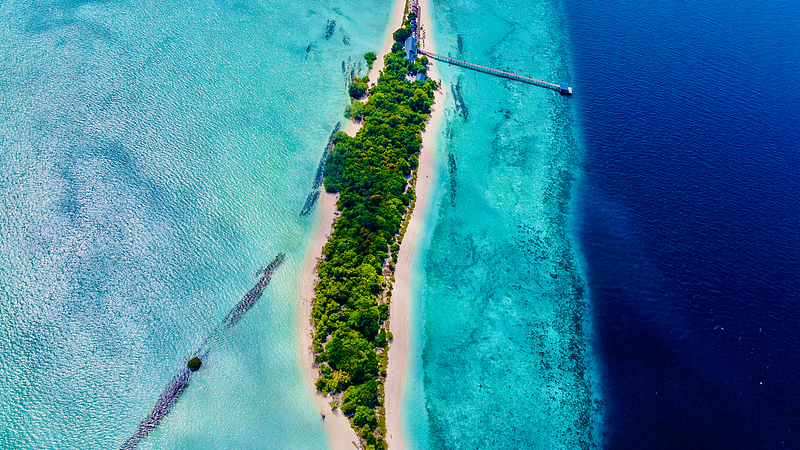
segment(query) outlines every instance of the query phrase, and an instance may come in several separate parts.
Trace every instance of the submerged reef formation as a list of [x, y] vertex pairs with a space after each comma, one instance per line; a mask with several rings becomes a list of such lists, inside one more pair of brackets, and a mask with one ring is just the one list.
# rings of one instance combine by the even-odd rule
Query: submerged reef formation
[[334, 135], [340, 130], [341, 122], [337, 122], [328, 140], [328, 142], [318, 165], [313, 183], [312, 190], [309, 194], [300, 213], [300, 216], [306, 216], [311, 212], [319, 197], [324, 177], [324, 167], [331, 150], [334, 144], [333, 139]]
[[430, 114], [437, 82], [416, 75], [427, 72], [426, 59], [409, 57], [403, 44], [417, 27], [413, 11], [395, 34], [395, 44], [384, 58], [385, 67], [376, 84], [368, 89], [368, 97], [363, 106], [363, 126], [353, 138], [342, 132], [334, 134], [334, 145], [324, 168], [324, 184], [327, 191], [340, 194], [337, 205], [340, 215], [334, 223], [334, 230], [323, 250], [323, 257], [317, 265], [318, 279], [312, 306], [313, 348], [319, 372], [315, 387], [324, 394], [331, 394], [361, 439], [364, 450], [386, 450], [386, 434], [383, 403], [383, 387], [386, 374], [387, 357], [386, 348], [391, 337], [387, 326], [392, 276], [404, 225], [414, 201], [414, 176], [421, 144], [421, 133]]
[[283, 262], [285, 258], [285, 253], [279, 253], [276, 257], [262, 272], [262, 276], [259, 281], [233, 309], [229, 313], [222, 322], [227, 328], [231, 328], [239, 322], [243, 314], [253, 307], [263, 294], [263, 290], [269, 283], [274, 272]]
[[325, 40], [329, 40], [332, 36], [336, 29], [336, 21], [332, 19], [329, 19], [326, 25], [326, 29], [324, 35]]
[[160, 397], [153, 409], [146, 419], [141, 422], [137, 430], [122, 446], [120, 450], [135, 450], [141, 440], [148, 436], [150, 432], [156, 428], [169, 413], [174, 405], [185, 390], [188, 385], [192, 375], [192, 371], [188, 368], [184, 368], [181, 372], [174, 377]]
[[135, 450], [141, 441], [147, 437], [151, 431], [158, 427], [187, 388], [194, 372], [198, 371], [203, 366], [203, 360], [209, 355], [211, 343], [215, 337], [224, 336], [225, 332], [238, 324], [244, 314], [251, 309], [261, 297], [265, 288], [269, 283], [275, 270], [282, 264], [285, 258], [285, 253], [279, 253], [261, 273], [261, 277], [256, 284], [245, 296], [226, 316], [221, 323], [206, 337], [182, 370], [173, 378], [161, 395], [148, 416], [140, 423], [136, 432], [126, 440], [120, 450]]

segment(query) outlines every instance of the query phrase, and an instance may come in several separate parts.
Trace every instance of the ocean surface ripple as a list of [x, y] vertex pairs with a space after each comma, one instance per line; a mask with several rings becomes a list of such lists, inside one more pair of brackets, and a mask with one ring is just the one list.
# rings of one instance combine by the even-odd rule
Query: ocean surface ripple
[[[11, 1], [0, 3], [0, 205], [0, 449], [51, 449], [86, 450], [118, 448], [150, 412], [171, 379], [185, 368], [185, 356], [191, 354], [260, 277], [259, 271], [277, 252], [288, 250], [280, 275], [270, 282], [270, 300], [230, 318], [238, 324], [220, 341], [162, 423], [139, 444], [140, 449], [248, 448], [319, 449], [326, 445], [321, 419], [303, 382], [297, 343], [297, 284], [316, 226], [316, 212], [299, 218], [323, 148], [348, 99], [340, 67], [346, 62], [357, 72], [363, 55], [383, 36], [391, 6], [363, 1], [283, 3], [241, 2]], [[337, 24], [327, 40], [329, 20]]]

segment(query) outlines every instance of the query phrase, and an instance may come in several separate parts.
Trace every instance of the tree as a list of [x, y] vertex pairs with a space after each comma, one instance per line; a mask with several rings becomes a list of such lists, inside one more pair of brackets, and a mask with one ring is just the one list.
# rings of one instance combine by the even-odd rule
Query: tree
[[404, 27], [394, 32], [393, 36], [395, 41], [398, 42], [405, 42], [407, 38], [411, 35], [411, 31], [410, 27]]
[[195, 371], [199, 370], [202, 365], [202, 360], [198, 357], [194, 356], [196, 357], [193, 357], [188, 361], [187, 366], [191, 371]]
[[417, 89], [414, 94], [412, 98], [409, 107], [416, 112], [427, 114], [431, 113], [430, 104], [430, 99], [426, 93], [421, 89]]
[[374, 62], [377, 58], [376, 54], [373, 52], [367, 52], [364, 56], [370, 70], [373, 68], [373, 64]]
[[349, 90], [349, 95], [354, 99], [359, 99], [363, 97], [367, 91], [368, 87], [366, 83], [360, 78], [356, 78], [350, 83]]
[[355, 120], [362, 120], [365, 115], [364, 103], [358, 100], [353, 100], [351, 104], [346, 106], [345, 109], [344, 116], [347, 118], [351, 118]]
[[346, 414], [350, 414], [354, 412], [358, 406], [363, 406], [372, 407], [377, 399], [377, 380], [371, 380], [359, 386], [350, 386], [345, 393], [343, 398], [343, 402], [340, 409]]
[[377, 420], [375, 410], [371, 408], [363, 406], [357, 406], [355, 414], [353, 418], [353, 424], [360, 428], [367, 426], [371, 429], [374, 429], [377, 424]]

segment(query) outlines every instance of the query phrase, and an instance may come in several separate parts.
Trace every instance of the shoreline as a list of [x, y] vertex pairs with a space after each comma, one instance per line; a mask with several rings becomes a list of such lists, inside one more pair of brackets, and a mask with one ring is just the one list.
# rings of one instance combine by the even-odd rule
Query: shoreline
[[[317, 230], [311, 247], [308, 251], [301, 280], [299, 318], [300, 335], [298, 340], [306, 387], [314, 400], [319, 414], [324, 415], [323, 424], [330, 450], [348, 450], [359, 449], [359, 439], [345, 416], [339, 410], [333, 411], [330, 405], [330, 398], [321, 394], [316, 389], [314, 383], [319, 374], [314, 366], [314, 353], [312, 349], [312, 335], [313, 331], [311, 320], [312, 300], [314, 296], [314, 287], [317, 280], [316, 265], [322, 253], [322, 249], [333, 230], [333, 224], [337, 216], [337, 194], [328, 194], [322, 186], [318, 204], [321, 211]], [[377, 59], [369, 73], [370, 84], [376, 83], [380, 72], [384, 66], [383, 56], [391, 51], [393, 40], [393, 31], [402, 25], [406, 1], [396, 0], [391, 17], [386, 29], [384, 41]], [[348, 119], [343, 131], [353, 137], [361, 127], [361, 123]], [[420, 193], [417, 187], [418, 197], [424, 197]], [[423, 131], [423, 147], [425, 141]], [[407, 317], [401, 321], [407, 322]]]
[[324, 416], [323, 425], [329, 444], [329, 448], [333, 450], [353, 450], [353, 443], [360, 442], [347, 418], [339, 410], [333, 411], [328, 398], [317, 391], [314, 384], [317, 377], [317, 371], [314, 367], [314, 353], [312, 349], [312, 334], [311, 315], [315, 284], [317, 279], [316, 264], [322, 253], [322, 249], [333, 230], [333, 224], [337, 216], [336, 203], [339, 197], [335, 194], [327, 193], [323, 187], [320, 193], [318, 204], [321, 211], [317, 229], [311, 249], [306, 259], [301, 281], [299, 319], [300, 334], [299, 339], [305, 385], [314, 400], [316, 408], [320, 414]]
[[[410, 342], [409, 329], [409, 308], [410, 282], [414, 252], [416, 247], [421, 218], [427, 214], [429, 189], [434, 176], [433, 163], [437, 132], [443, 117], [445, 100], [447, 95], [443, 84], [438, 90], [434, 91], [434, 102], [430, 116], [422, 135], [422, 144], [420, 150], [420, 161], [417, 172], [415, 207], [409, 219], [408, 226], [400, 247], [394, 275], [395, 279], [390, 306], [389, 327], [393, 337], [388, 353], [388, 362], [384, 402], [386, 418], [387, 442], [389, 450], [401, 450], [405, 448], [402, 419], [402, 400], [407, 378], [407, 369]], [[419, 22], [426, 38], [422, 43], [423, 48], [432, 51], [430, 2], [426, 0], [417, 0], [420, 8]], [[428, 70], [429, 77], [441, 81], [435, 65], [431, 63]]]

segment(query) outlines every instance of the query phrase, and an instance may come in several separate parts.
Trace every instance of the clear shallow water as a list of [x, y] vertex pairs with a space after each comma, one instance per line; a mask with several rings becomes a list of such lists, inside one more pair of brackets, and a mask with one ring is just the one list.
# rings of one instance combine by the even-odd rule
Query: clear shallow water
[[[305, 254], [316, 218], [298, 218], [327, 138], [346, 101], [343, 72], [382, 39], [391, 6], [363, 2], [239, 3], [45, 2], [12, 1], [0, 7], [0, 161], [0, 231], [0, 447], [11, 449], [117, 449], [150, 411], [162, 390], [196, 347], [258, 280], [258, 273], [280, 250], [289, 254], [260, 301], [229, 334], [217, 340], [207, 361], [166, 421], [142, 444], [142, 448], [320, 448], [326, 444], [320, 420], [303, 385], [296, 350], [296, 293]], [[330, 39], [324, 37], [329, 18], [338, 22]]]
[[[570, 197], [580, 159], [570, 99], [548, 90], [453, 67], [437, 65], [452, 93], [437, 150], [437, 182], [432, 188], [433, 207], [425, 223], [425, 243], [417, 253], [414, 291], [416, 335], [411, 336], [417, 359], [412, 361], [404, 411], [411, 448], [429, 449], [500, 448], [572, 449], [593, 447], [599, 418], [587, 343], [589, 322], [584, 284], [579, 273], [568, 227]], [[553, 82], [570, 82], [566, 53], [567, 45], [558, 2], [483, 2], [433, 1], [435, 52]]]
[[797, 448], [800, 444], [800, 379], [798, 375], [800, 264], [800, 101], [800, 8], [796, 2], [652, 2], [568, 0], [564, 2], [574, 61], [576, 94], [574, 99], [586, 148], [583, 179], [579, 187], [580, 243], [586, 262], [606, 406], [604, 447], [611, 449], [662, 449], [699, 448], [762, 449]]

